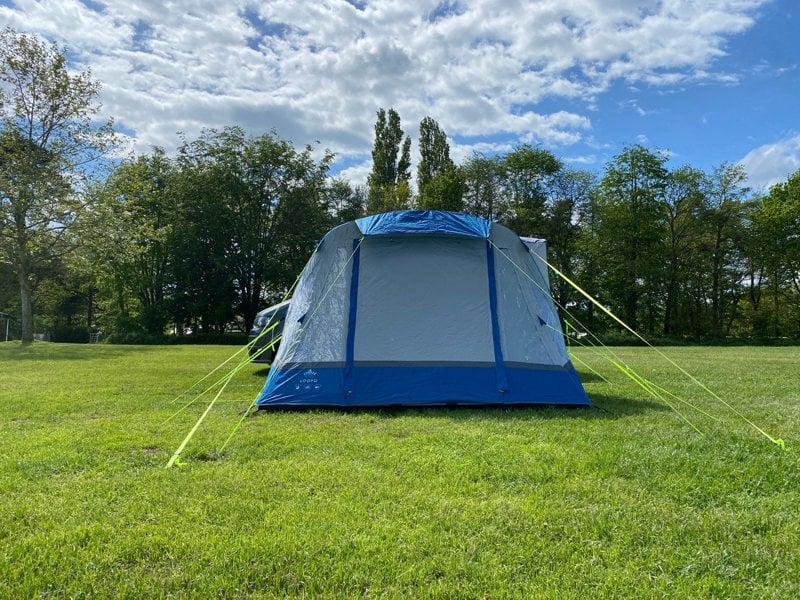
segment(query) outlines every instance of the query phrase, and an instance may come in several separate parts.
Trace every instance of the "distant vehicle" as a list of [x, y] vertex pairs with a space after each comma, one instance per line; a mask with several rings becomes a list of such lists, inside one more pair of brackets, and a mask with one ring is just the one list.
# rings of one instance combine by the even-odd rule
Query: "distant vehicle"
[[[286, 315], [291, 299], [267, 308], [259, 312], [249, 333], [250, 346], [248, 350], [251, 362], [262, 363], [271, 363], [274, 359], [278, 349]], [[265, 329], [268, 331], [261, 335]]]

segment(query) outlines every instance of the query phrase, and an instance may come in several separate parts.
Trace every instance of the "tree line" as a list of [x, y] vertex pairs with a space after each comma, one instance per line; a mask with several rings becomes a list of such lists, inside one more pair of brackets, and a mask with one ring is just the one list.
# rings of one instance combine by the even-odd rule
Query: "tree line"
[[[334, 155], [308, 146], [298, 149], [272, 131], [253, 137], [237, 127], [204, 130], [196, 139], [179, 138], [175, 153], [156, 148], [148, 153], [115, 160], [116, 136], [111, 122], [97, 123], [99, 85], [88, 72], [69, 73], [64, 49], [7, 28], [0, 35], [0, 100], [0, 311], [17, 315], [22, 340], [32, 340], [34, 331], [49, 331], [55, 339], [81, 341], [97, 330], [124, 340], [143, 336], [217, 334], [249, 328], [258, 310], [284, 297], [321, 237], [332, 226], [367, 214], [409, 208], [463, 211], [503, 223], [521, 235], [546, 238], [551, 265], [644, 335], [692, 338], [751, 337], [800, 337], [800, 171], [764, 193], [752, 193], [741, 166], [725, 163], [707, 173], [689, 166], [669, 169], [666, 153], [639, 145], [626, 146], [600, 173], [571, 169], [549, 150], [524, 144], [496, 155], [473, 154], [458, 165], [452, 160], [446, 134], [431, 116], [419, 122], [417, 176], [412, 178], [411, 141], [394, 109], [376, 111], [371, 171], [363, 187], [330, 174]], [[553, 297], [571, 325], [601, 334], [616, 334], [619, 328], [563, 278], [552, 277]]]

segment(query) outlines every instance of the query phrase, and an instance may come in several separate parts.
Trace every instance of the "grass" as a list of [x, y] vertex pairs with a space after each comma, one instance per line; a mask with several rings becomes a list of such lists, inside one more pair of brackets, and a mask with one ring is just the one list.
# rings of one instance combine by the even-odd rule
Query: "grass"
[[607, 384], [583, 366], [578, 369], [598, 410], [546, 408], [277, 412], [248, 417], [222, 455], [218, 450], [263, 384], [265, 369], [250, 364], [239, 373], [183, 453], [181, 468], [163, 468], [206, 405], [197, 404], [175, 414], [188, 397], [174, 399], [231, 354], [231, 348], [206, 346], [142, 347], [0, 343], [0, 598], [48, 597], [401, 598], [787, 598], [800, 596], [800, 460], [800, 348], [665, 348], [666, 352], [767, 433], [785, 440], [786, 450], [779, 449], [732, 412], [693, 387], [652, 352], [636, 348], [612, 349], [638, 372], [706, 410], [710, 416], [680, 408], [703, 435], [586, 349], [578, 356], [613, 382]]

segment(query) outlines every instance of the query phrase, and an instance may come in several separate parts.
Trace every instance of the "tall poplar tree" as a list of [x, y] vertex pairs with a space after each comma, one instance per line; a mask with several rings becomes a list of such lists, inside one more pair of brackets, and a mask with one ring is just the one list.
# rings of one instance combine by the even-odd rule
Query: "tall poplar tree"
[[410, 153], [411, 141], [408, 136], [404, 137], [399, 114], [391, 107], [387, 113], [382, 107], [377, 113], [377, 119], [375, 125], [375, 139], [372, 154], [373, 166], [367, 180], [368, 191], [367, 204], [367, 212], [371, 214], [392, 210], [408, 208], [411, 200], [410, 177]]
[[420, 123], [419, 131], [420, 135], [419, 142], [420, 160], [417, 170], [417, 183], [419, 198], [418, 203], [421, 209], [456, 210], [463, 210], [463, 198], [465, 187], [463, 176], [450, 157], [450, 150], [446, 135], [435, 120], [426, 116]]

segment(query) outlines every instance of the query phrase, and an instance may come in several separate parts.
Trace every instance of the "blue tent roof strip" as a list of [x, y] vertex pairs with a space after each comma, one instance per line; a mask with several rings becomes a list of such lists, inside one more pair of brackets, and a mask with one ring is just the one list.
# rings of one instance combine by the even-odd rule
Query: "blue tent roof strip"
[[373, 215], [357, 219], [356, 223], [360, 231], [366, 236], [397, 234], [428, 234], [455, 235], [471, 237], [488, 238], [492, 225], [491, 221], [475, 216], [460, 213], [439, 211], [408, 210]]

